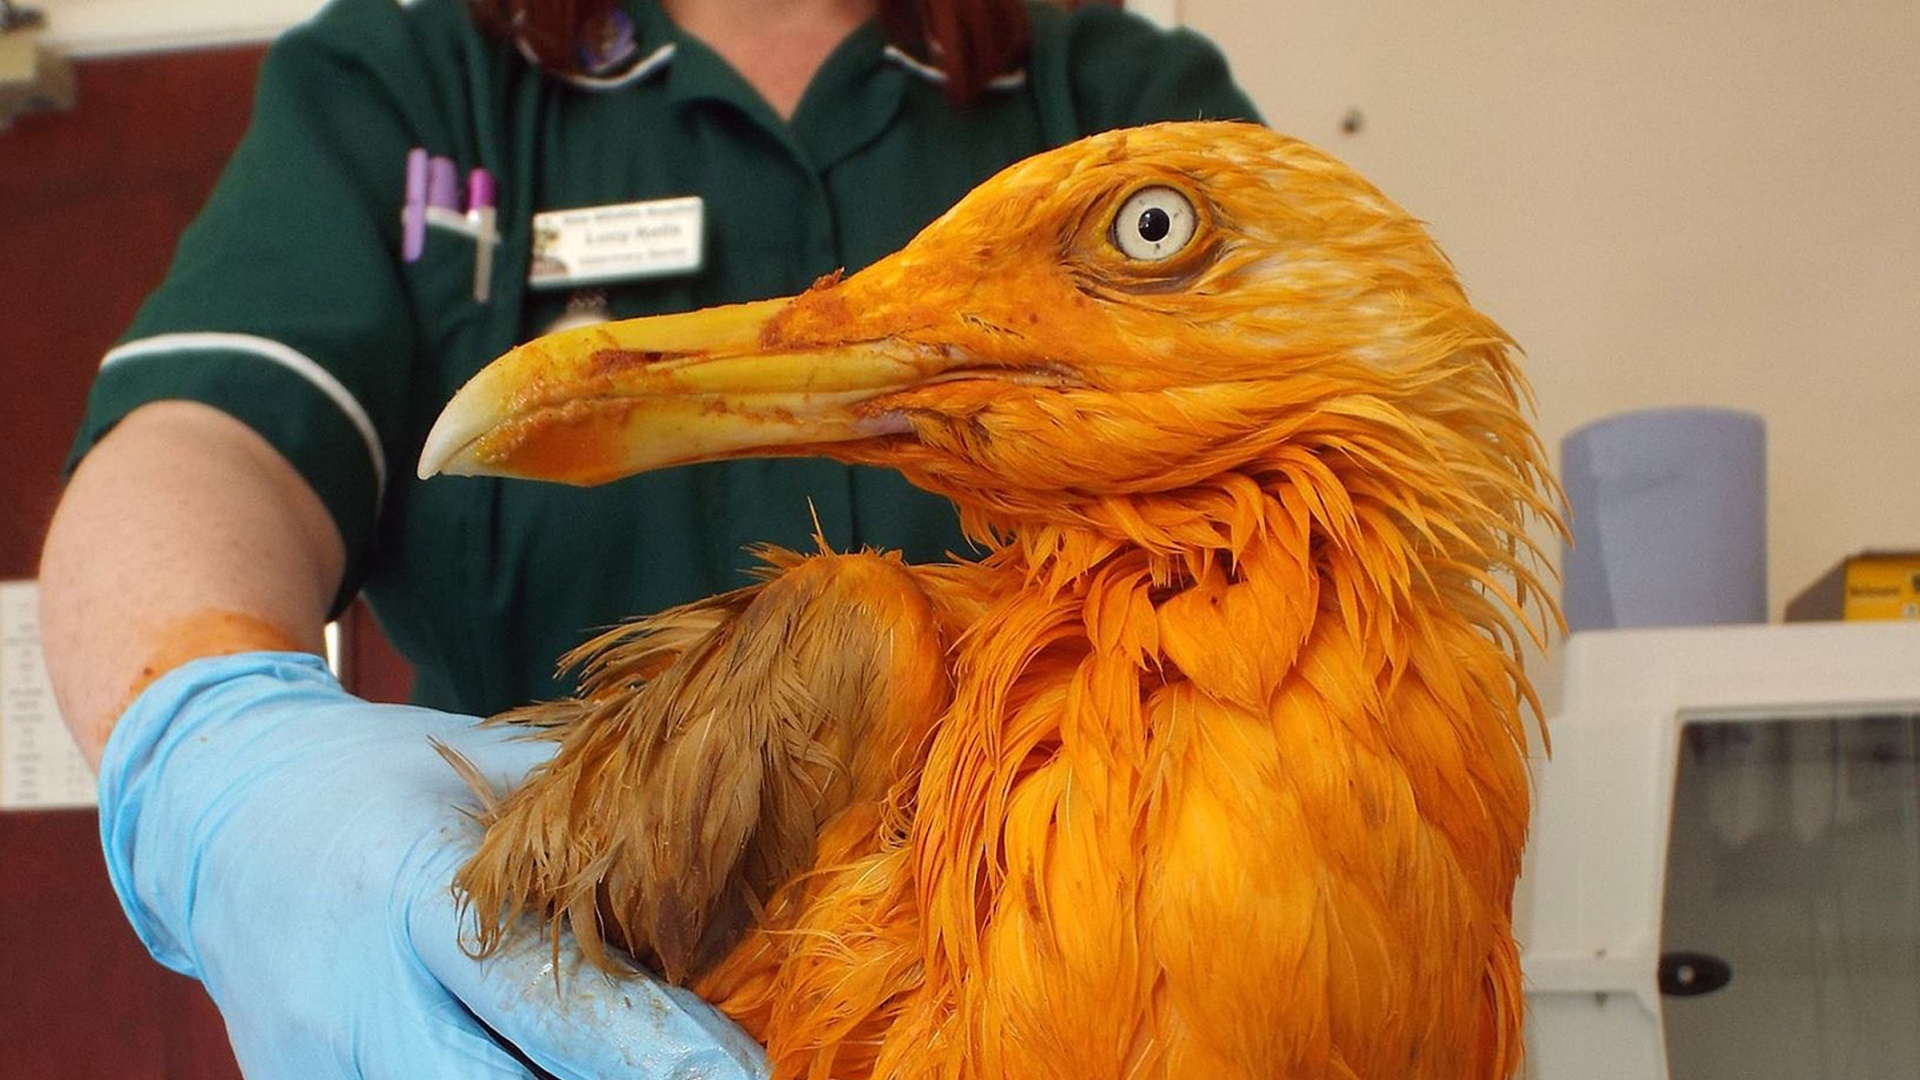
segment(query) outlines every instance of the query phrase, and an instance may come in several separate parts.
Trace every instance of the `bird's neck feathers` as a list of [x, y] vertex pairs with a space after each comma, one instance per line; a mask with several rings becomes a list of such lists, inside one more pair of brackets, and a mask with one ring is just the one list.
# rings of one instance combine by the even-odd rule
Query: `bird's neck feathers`
[[[1435, 739], [1485, 755], [1504, 811], [1482, 844], [1502, 875], [1516, 866], [1525, 823], [1524, 708], [1538, 709], [1520, 660], [1522, 635], [1541, 636], [1556, 616], [1532, 569], [1540, 555], [1525, 530], [1533, 515], [1556, 522], [1541, 448], [1520, 417], [1524, 389], [1497, 354], [1461, 359], [1450, 380], [1381, 380], [1367, 390], [1320, 394], [1308, 407], [1277, 409], [1234, 466], [1174, 490], [1088, 497], [1054, 511], [1049, 519], [987, 530], [996, 547], [981, 564], [995, 595], [961, 637], [954, 711], [1000, 731], [974, 747], [1011, 777], [1034, 748], [1079, 738], [1122, 739], [1143, 755], [1152, 737], [1143, 707], [1182, 682], [1221, 705], [1277, 722], [1304, 682], [1384, 746]], [[1062, 689], [1136, 717], [1135, 731], [1092, 725], [1077, 735], [1073, 708], [1028, 708]], [[1491, 819], [1484, 809], [1462, 813], [1463, 827], [1481, 828]], [[1440, 718], [1400, 732], [1411, 714]], [[1097, 674], [1126, 672], [1126, 686]], [[1330, 662], [1347, 670], [1329, 682]]]
[[1285, 642], [1303, 635], [1322, 612], [1343, 619], [1358, 633], [1406, 619], [1410, 611], [1447, 609], [1465, 618], [1507, 653], [1516, 653], [1523, 634], [1539, 639], [1557, 617], [1534, 571], [1542, 556], [1527, 532], [1532, 519], [1556, 522], [1554, 489], [1538, 441], [1522, 418], [1527, 394], [1502, 340], [1473, 342], [1427, 362], [1386, 370], [1361, 362], [1309, 366], [1297, 378], [1263, 382], [1252, 397], [1221, 413], [1210, 456], [1193, 454], [1178, 483], [1142, 483], [1138, 490], [1032, 496], [950, 490], [968, 529], [995, 549], [988, 560], [1049, 606], [1079, 595], [1091, 610], [1106, 602], [1089, 583], [1104, 579], [1137, 580], [1163, 626], [1202, 620], [1201, 607], [1219, 612], [1226, 641], [1243, 649], [1275, 648], [1277, 668], [1261, 677], [1269, 694], [1292, 652]]

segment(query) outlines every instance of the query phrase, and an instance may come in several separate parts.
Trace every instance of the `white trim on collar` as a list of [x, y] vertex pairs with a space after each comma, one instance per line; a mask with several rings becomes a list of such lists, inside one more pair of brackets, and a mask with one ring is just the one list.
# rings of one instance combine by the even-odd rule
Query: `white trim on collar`
[[[883, 50], [883, 56], [909, 72], [927, 81], [944, 86], [949, 78], [945, 71], [915, 58], [894, 44], [888, 44]], [[988, 89], [1005, 91], [1018, 88], [1026, 84], [1027, 74], [1023, 68], [996, 77], [986, 84]]]
[[[674, 57], [677, 45], [670, 42], [660, 46], [622, 73], [611, 76], [594, 76], [566, 73], [557, 76], [569, 83], [586, 89], [602, 91], [614, 89], [643, 80], [665, 69]], [[882, 49], [884, 58], [923, 80], [939, 85], [945, 85], [949, 78], [945, 71], [912, 56], [895, 45], [889, 44]], [[998, 91], [1018, 89], [1027, 83], [1026, 69], [1017, 69], [989, 80], [985, 87]], [[538, 63], [524, 42], [516, 42], [519, 51], [529, 62]]]
[[[564, 73], [557, 75], [564, 81], [581, 88], [599, 91], [611, 90], [643, 80], [665, 69], [672, 59], [678, 46], [668, 41], [618, 75], [598, 76]], [[516, 40], [516, 45], [522, 56], [538, 67], [537, 60], [522, 40]]]

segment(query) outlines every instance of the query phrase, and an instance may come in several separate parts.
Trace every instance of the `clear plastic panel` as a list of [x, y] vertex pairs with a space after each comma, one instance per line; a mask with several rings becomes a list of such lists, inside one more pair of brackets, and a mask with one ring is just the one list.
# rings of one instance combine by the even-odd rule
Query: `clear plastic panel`
[[1690, 722], [1682, 730], [1662, 930], [1664, 1017], [1671, 1080], [1864, 1080], [1920, 1077], [1920, 715], [1820, 719]]

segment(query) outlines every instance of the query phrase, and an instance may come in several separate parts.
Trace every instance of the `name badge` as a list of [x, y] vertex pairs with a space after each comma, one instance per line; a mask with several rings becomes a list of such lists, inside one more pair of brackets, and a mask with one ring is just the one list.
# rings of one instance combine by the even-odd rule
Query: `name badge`
[[699, 196], [684, 197], [536, 213], [532, 219], [533, 239], [528, 284], [534, 288], [567, 288], [620, 281], [698, 273], [704, 262], [704, 202]]

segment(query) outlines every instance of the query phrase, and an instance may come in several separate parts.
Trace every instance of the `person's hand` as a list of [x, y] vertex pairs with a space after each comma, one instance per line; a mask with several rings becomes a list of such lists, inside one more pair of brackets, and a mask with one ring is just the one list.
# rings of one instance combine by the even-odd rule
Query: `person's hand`
[[514, 738], [508, 730], [425, 709], [367, 703], [344, 692], [315, 657], [288, 653], [250, 653], [191, 662], [155, 681], [120, 719], [106, 748], [100, 777], [102, 838], [113, 884], [143, 942], [162, 964], [203, 980], [222, 1012], [241, 1068], [254, 1078], [396, 1077], [525, 1077], [528, 1061], [561, 1077], [608, 1076], [718, 1080], [764, 1076], [762, 1053], [749, 1037], [693, 994], [639, 977], [615, 980], [587, 966], [567, 938], [557, 954], [546, 932], [533, 929], [487, 960], [474, 960], [461, 948], [462, 919], [449, 882], [476, 840], [475, 798], [431, 744], [436, 740], [466, 756], [496, 786], [515, 781], [550, 752], [551, 744]]

